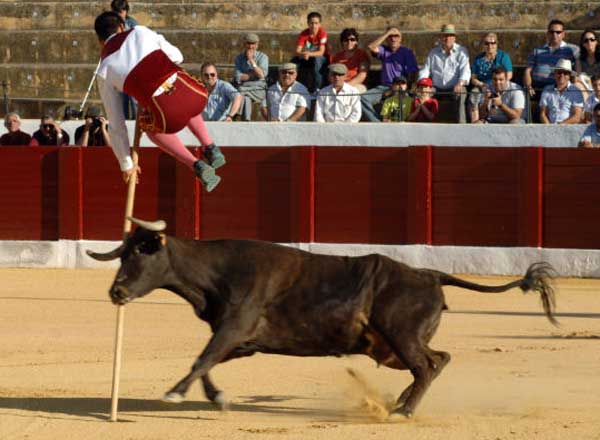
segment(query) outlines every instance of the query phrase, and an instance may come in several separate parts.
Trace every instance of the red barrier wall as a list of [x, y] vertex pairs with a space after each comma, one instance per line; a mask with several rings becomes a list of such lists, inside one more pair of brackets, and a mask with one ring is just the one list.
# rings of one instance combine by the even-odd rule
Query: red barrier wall
[[[167, 220], [169, 233], [181, 236], [203, 238], [232, 237], [261, 239], [280, 242], [308, 242], [458, 245], [463, 246], [522, 246], [572, 248], [599, 248], [600, 244], [597, 223], [600, 216], [600, 156], [593, 150], [550, 148], [496, 148], [454, 147], [364, 148], [307, 146], [303, 147], [284, 147], [224, 148], [229, 163], [218, 172], [224, 179], [214, 193], [206, 194], [190, 171], [156, 148], [143, 148], [141, 154], [142, 176], [136, 193], [135, 215], [142, 218]], [[0, 178], [0, 239], [27, 240], [84, 239], [117, 240], [121, 237], [126, 187], [122, 182], [116, 161], [108, 148], [1, 147], [0, 152], [1, 169]]]

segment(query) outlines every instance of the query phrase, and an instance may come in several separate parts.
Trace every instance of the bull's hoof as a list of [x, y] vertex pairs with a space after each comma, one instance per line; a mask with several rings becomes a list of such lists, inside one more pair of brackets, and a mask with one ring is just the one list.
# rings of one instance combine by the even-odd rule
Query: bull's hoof
[[400, 407], [400, 408], [395, 409], [390, 415], [388, 419], [390, 421], [404, 421], [408, 419], [411, 419], [413, 415], [412, 411], [404, 407]]
[[161, 400], [164, 402], [171, 403], [175, 403], [175, 404], [183, 402], [185, 400], [185, 396], [182, 394], [175, 392], [169, 392], [165, 394]]
[[218, 392], [213, 401], [213, 405], [214, 404], [222, 411], [226, 411], [229, 409], [230, 403], [226, 396], [224, 392], [220, 391], [221, 392]]

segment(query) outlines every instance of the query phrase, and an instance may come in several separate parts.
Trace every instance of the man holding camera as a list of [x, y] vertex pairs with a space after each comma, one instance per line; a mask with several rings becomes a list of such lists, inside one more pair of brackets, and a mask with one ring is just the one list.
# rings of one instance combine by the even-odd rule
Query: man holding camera
[[508, 80], [508, 73], [505, 67], [501, 66], [497, 66], [492, 71], [492, 90], [488, 89], [483, 102], [479, 108], [480, 119], [473, 123], [503, 123], [520, 124], [525, 123], [522, 115], [525, 105], [525, 97], [521, 88], [516, 84]]
[[30, 146], [64, 146], [69, 145], [69, 135], [61, 129], [60, 124], [54, 120], [54, 118], [48, 115], [44, 115], [41, 119], [40, 129], [33, 133]]
[[85, 117], [85, 124], [76, 129], [75, 134], [76, 145], [81, 146], [103, 146], [110, 145], [110, 138], [107, 130], [108, 122], [102, 115], [99, 107], [92, 106], [87, 109]]

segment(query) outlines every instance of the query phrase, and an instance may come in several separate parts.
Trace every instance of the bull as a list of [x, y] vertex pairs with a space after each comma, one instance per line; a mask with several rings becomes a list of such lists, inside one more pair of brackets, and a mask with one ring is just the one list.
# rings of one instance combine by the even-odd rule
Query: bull
[[531, 264], [523, 278], [498, 286], [488, 286], [466, 281], [436, 270], [413, 268], [378, 254], [355, 257], [321, 255], [267, 242], [229, 239], [206, 241], [182, 239], [164, 235], [165, 221], [149, 222], [131, 219], [138, 227], [117, 249], [104, 254], [87, 251], [89, 256], [101, 261], [120, 258], [121, 265], [110, 289], [110, 297], [113, 303], [122, 305], [160, 288], [172, 291], [191, 304], [197, 316], [211, 326], [212, 336], [187, 375], [165, 394], [163, 401], [182, 402], [194, 380], [201, 380], [207, 399], [222, 407], [227, 405], [224, 395], [212, 382], [208, 372], [220, 362], [261, 353], [301, 356], [334, 356], [363, 354], [390, 368], [410, 371], [414, 380], [398, 397], [390, 412], [411, 417], [431, 383], [451, 360], [448, 353], [431, 349], [428, 345], [438, 328], [443, 310], [447, 309], [442, 286], [455, 286], [480, 292], [503, 292], [518, 286], [523, 292], [534, 291], [540, 295], [545, 315], [554, 324], [555, 295], [552, 285], [553, 268], [545, 262]]

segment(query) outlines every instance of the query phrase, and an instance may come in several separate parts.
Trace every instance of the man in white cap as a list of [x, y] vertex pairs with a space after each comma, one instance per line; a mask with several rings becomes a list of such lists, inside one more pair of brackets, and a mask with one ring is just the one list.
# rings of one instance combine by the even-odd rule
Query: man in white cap
[[465, 106], [467, 93], [465, 87], [469, 83], [471, 76], [468, 51], [462, 46], [456, 43], [456, 32], [453, 24], [446, 24], [442, 26], [440, 33], [440, 44], [431, 50], [422, 68], [419, 73], [419, 79], [426, 78], [431, 78], [437, 92], [436, 98], [439, 100], [453, 100], [455, 104], [455, 117], [457, 122], [462, 123], [466, 123], [466, 110]]
[[360, 95], [359, 91], [354, 87], [344, 82], [347, 72], [345, 64], [329, 64], [329, 79], [330, 85], [324, 88], [320, 91], [316, 101], [315, 116], [315, 121], [320, 122], [359, 122], [362, 114]]
[[267, 87], [266, 82], [266, 78], [268, 74], [269, 60], [268, 56], [264, 53], [258, 50], [259, 42], [259, 38], [257, 34], [253, 33], [248, 33], [243, 36], [244, 46], [244, 50], [235, 59], [235, 67], [234, 82], [240, 92], [244, 98], [240, 111], [242, 116], [242, 120], [247, 121], [251, 120], [253, 102], [261, 102], [265, 97]]
[[543, 124], [577, 124], [581, 122], [584, 103], [584, 99], [580, 90], [570, 82], [570, 76], [572, 72], [571, 60], [561, 59], [556, 64], [553, 70], [556, 85], [549, 85], [544, 88], [539, 104], [540, 108], [540, 119]]
[[297, 66], [293, 63], [285, 63], [279, 66], [279, 75], [278, 82], [269, 88], [266, 96], [261, 105], [261, 112], [265, 120], [278, 122], [281, 121], [292, 121], [305, 120], [307, 110], [310, 104], [309, 92], [304, 85], [297, 81]]

